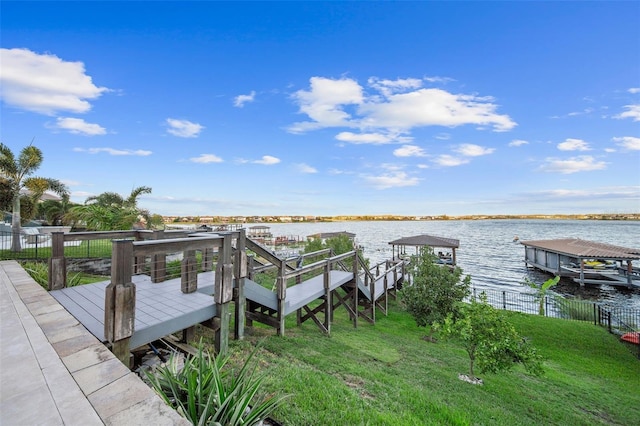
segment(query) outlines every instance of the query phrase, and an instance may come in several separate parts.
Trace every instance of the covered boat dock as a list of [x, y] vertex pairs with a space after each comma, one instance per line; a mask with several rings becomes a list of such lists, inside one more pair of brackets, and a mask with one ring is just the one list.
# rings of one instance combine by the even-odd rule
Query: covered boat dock
[[454, 266], [456, 265], [456, 251], [459, 247], [459, 240], [437, 236], [423, 234], [409, 237], [405, 237], [389, 242], [392, 247], [392, 259], [400, 258], [406, 255], [406, 247], [415, 247], [415, 253], [417, 254], [420, 248], [426, 246], [433, 248], [435, 250], [440, 248], [450, 250], [452, 251], [449, 253], [438, 252], [437, 254], [441, 263], [448, 264]]
[[629, 287], [640, 286], [640, 268], [633, 266], [633, 261], [640, 261], [640, 249], [623, 247], [614, 245], [573, 238], [542, 240], [520, 241], [525, 247], [525, 265], [547, 272], [564, 277], [569, 277], [583, 286], [587, 284], [605, 284]]

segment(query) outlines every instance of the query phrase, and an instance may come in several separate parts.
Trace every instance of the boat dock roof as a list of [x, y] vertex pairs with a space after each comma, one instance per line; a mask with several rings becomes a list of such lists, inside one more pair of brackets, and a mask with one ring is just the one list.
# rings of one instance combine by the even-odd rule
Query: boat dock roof
[[633, 260], [640, 259], [640, 248], [630, 248], [574, 238], [565, 238], [563, 239], [541, 240], [520, 241], [522, 245], [541, 249], [571, 256], [583, 259], [589, 259], [593, 258], [602, 259]]
[[460, 240], [424, 234], [409, 237], [405, 237], [389, 242], [388, 244], [396, 246], [426, 246], [442, 248], [459, 248], [459, 241]]

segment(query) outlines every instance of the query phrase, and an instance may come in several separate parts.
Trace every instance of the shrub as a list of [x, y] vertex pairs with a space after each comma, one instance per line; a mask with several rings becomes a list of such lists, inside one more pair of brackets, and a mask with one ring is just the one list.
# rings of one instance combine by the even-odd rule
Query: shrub
[[469, 293], [470, 277], [462, 278], [462, 268], [456, 267], [452, 270], [445, 266], [436, 264], [437, 259], [431, 248], [425, 247], [419, 255], [412, 258], [411, 265], [413, 272], [413, 283], [403, 286], [399, 293], [402, 305], [414, 318], [418, 327], [429, 327], [429, 335], [426, 340], [433, 341], [433, 324], [444, 320], [447, 315], [454, 314], [458, 306]]

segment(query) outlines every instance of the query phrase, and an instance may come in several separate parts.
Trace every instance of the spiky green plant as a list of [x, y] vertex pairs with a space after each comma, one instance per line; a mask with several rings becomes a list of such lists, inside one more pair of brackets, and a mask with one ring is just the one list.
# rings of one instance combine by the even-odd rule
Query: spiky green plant
[[229, 360], [229, 356], [215, 356], [204, 352], [201, 344], [196, 355], [186, 358], [183, 368], [179, 369], [174, 354], [169, 361], [153, 373], [146, 372], [147, 377], [155, 390], [167, 404], [174, 408], [194, 425], [254, 425], [267, 418], [287, 397], [271, 395], [257, 399], [264, 377], [256, 375], [256, 365], [250, 366], [250, 362], [259, 347], [256, 347], [239, 370], [235, 372], [225, 368]]

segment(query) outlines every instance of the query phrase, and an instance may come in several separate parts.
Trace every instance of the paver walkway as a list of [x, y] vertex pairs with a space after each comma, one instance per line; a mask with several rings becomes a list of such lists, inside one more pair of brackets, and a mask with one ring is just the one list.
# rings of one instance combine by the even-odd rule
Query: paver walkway
[[21, 425], [189, 425], [190, 423], [165, 404], [155, 393], [124, 365], [100, 342], [25, 272], [16, 261], [0, 261], [0, 426]]

